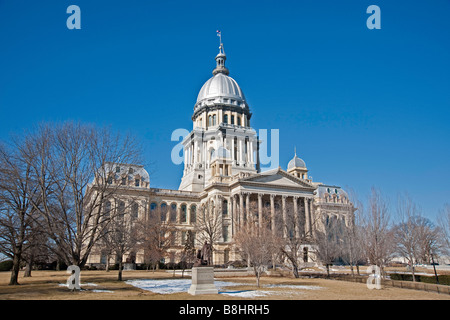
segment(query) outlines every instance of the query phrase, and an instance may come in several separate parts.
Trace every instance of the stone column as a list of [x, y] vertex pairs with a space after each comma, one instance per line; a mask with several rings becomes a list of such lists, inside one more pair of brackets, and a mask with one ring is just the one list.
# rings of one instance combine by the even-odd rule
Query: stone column
[[252, 220], [250, 216], [250, 193], [247, 193], [246, 196], [246, 219], [245, 223], [251, 226], [249, 227], [252, 228]]
[[194, 164], [195, 166], [198, 162], [198, 144], [197, 140], [194, 140]]
[[181, 223], [182, 219], [181, 220], [182, 215], [181, 204], [177, 203], [177, 211], [176, 209], [177, 215], [177, 223]]
[[286, 204], [286, 200], [287, 196], [283, 195], [282, 198], [282, 224], [283, 222], [282, 229], [282, 233], [284, 238], [287, 238], [287, 229]]
[[262, 202], [262, 198], [263, 194], [259, 193], [258, 194], [258, 226], [259, 234], [261, 233], [261, 229], [263, 226], [263, 216], [262, 218], [263, 213]]
[[236, 232], [237, 228], [237, 202], [235, 196], [236, 195], [232, 195], [231, 197], [232, 205], [231, 204], [232, 212], [231, 218], [232, 220], [232, 234], [233, 236]]
[[244, 197], [243, 193], [241, 193], [239, 194], [240, 200], [239, 207], [239, 228], [243, 227], [244, 225], [244, 206], [243, 201], [244, 203]]
[[239, 160], [239, 164], [241, 165], [242, 164], [244, 160], [243, 159], [244, 155], [243, 148], [243, 139], [241, 139], [243, 138], [239, 139], [239, 147], [238, 152], [239, 158], [238, 156]]
[[235, 164], [235, 142], [234, 137], [231, 137], [231, 153], [232, 159], [231, 159], [233, 164]]
[[249, 148], [250, 156], [250, 163], [252, 164], [254, 163], [254, 159], [253, 140], [249, 140], [250, 150]]
[[219, 242], [223, 242], [224, 241], [223, 232], [223, 220], [223, 198], [221, 195], [217, 195], [215, 196], [216, 202], [216, 213], [214, 214], [217, 214], [220, 220], [220, 233]]
[[310, 231], [311, 231], [310, 224], [310, 215], [309, 204], [309, 200], [308, 198], [304, 198], [305, 212], [305, 237], [307, 238], [311, 236]]
[[186, 171], [188, 163], [187, 160], [188, 160], [187, 149], [188, 148], [184, 148], [184, 170]]
[[270, 197], [271, 213], [271, 226], [272, 232], [275, 236], [276, 233], [275, 222], [275, 206], [274, 201], [275, 195], [271, 194], [270, 193]]
[[295, 196], [293, 198], [294, 211], [295, 227], [295, 235], [297, 239], [300, 239], [300, 232], [299, 223], [300, 223], [298, 211], [298, 198], [299, 197]]

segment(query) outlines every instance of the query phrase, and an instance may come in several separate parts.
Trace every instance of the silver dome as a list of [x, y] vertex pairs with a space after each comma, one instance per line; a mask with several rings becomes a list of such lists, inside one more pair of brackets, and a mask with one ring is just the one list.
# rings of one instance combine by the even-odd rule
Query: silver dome
[[222, 73], [218, 73], [204, 83], [200, 91], [197, 98], [197, 104], [205, 100], [212, 100], [216, 98], [221, 98], [230, 99], [229, 103], [233, 104], [233, 100], [239, 103], [245, 102], [245, 97], [241, 89], [235, 80], [229, 76]]
[[216, 105], [226, 105], [239, 107], [248, 111], [248, 106], [244, 95], [241, 89], [235, 80], [229, 76], [229, 71], [225, 66], [226, 57], [222, 42], [219, 48], [219, 53], [216, 57], [216, 67], [213, 71], [213, 76], [204, 83], [198, 95], [194, 110], [199, 111], [204, 107]]
[[296, 156], [298, 155], [295, 155], [293, 159], [288, 163], [288, 171], [289, 169], [298, 168], [306, 168], [306, 166], [305, 162], [301, 159]]

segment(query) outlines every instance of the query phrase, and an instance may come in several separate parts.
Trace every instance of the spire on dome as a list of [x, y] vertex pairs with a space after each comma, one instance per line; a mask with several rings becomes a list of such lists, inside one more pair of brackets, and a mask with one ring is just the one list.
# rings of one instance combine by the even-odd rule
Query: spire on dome
[[224, 47], [222, 42], [221, 33], [218, 29], [217, 34], [220, 38], [220, 42], [219, 51], [218, 55], [215, 57], [216, 63], [216, 68], [212, 71], [213, 75], [220, 73], [227, 75], [229, 74], [229, 70], [225, 67], [226, 55], [224, 51]]

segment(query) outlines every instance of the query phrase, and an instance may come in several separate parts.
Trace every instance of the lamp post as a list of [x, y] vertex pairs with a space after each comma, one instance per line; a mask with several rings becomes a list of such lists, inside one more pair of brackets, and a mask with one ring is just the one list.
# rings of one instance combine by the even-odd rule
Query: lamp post
[[438, 276], [436, 270], [435, 264], [432, 251], [430, 252], [432, 263], [434, 270], [436, 280], [436, 284], [439, 284]]

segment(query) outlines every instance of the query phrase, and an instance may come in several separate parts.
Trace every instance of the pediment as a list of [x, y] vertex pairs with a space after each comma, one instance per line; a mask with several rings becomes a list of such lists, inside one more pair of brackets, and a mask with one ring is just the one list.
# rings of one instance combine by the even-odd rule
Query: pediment
[[308, 182], [298, 178], [286, 172], [281, 169], [275, 169], [269, 171], [250, 176], [250, 177], [242, 179], [241, 182], [246, 182], [277, 186], [286, 187], [300, 188], [315, 189], [313, 185]]

